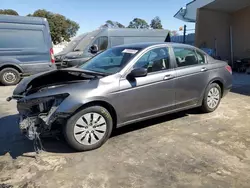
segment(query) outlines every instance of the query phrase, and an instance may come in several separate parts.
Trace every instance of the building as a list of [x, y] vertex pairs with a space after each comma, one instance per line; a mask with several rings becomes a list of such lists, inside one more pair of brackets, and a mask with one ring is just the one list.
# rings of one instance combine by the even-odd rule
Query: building
[[232, 62], [237, 59], [246, 58], [250, 58], [250, 0], [194, 0], [178, 11], [174, 17], [182, 20], [188, 22], [196, 22], [195, 35], [195, 46], [202, 48], [210, 48], [215, 50], [216, 55], [222, 58], [222, 59], [226, 59]]

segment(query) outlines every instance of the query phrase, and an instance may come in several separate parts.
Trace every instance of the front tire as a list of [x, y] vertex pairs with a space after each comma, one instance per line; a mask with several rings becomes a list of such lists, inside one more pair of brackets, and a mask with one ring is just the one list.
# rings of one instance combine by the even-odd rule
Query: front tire
[[20, 79], [21, 79], [20, 74], [16, 69], [12, 68], [4, 68], [4, 69], [0, 71], [0, 82], [4, 85], [6, 86], [15, 85], [18, 83], [19, 83]]
[[220, 103], [222, 95], [220, 86], [216, 83], [213, 83], [209, 85], [206, 90], [205, 93], [201, 109], [202, 109], [203, 112], [208, 113], [215, 111], [218, 107]]
[[92, 106], [84, 109], [78, 112], [69, 119], [66, 124], [64, 128], [64, 135], [66, 140], [71, 147], [78, 151], [87, 151], [99, 148], [101, 146], [107, 141], [111, 134], [113, 127], [113, 121], [111, 116], [108, 110], [101, 106]]

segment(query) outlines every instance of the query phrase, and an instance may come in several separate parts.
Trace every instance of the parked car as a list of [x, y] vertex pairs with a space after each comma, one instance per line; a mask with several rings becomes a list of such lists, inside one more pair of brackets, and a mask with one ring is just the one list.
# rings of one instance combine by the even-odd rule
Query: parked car
[[59, 68], [64, 67], [70, 67], [78, 65], [85, 62], [102, 51], [118, 45], [128, 44], [142, 42], [164, 42], [169, 32], [170, 31], [160, 29], [158, 30], [140, 29], [118, 28], [120, 29], [112, 28], [107, 28], [105, 29], [101, 29], [97, 30], [87, 33], [81, 35], [72, 40], [63, 51], [55, 55], [56, 63]]
[[14, 85], [18, 83], [23, 76], [31, 75], [37, 73], [56, 69], [51, 39], [49, 27], [48, 23], [45, 18], [27, 17], [18, 16], [0, 15], [0, 82], [5, 85]]
[[212, 112], [219, 106], [221, 99], [228, 93], [232, 86], [232, 74], [231, 67], [225, 62], [219, 60], [215, 60], [204, 52], [194, 47], [182, 44], [166, 43], [140, 43], [142, 44], [124, 45], [111, 48], [101, 53], [85, 63], [78, 67], [55, 70], [35, 75], [25, 79], [14, 90], [12, 98], [8, 98], [8, 100], [17, 99], [17, 106], [20, 116], [20, 127], [23, 133], [32, 140], [38, 135], [43, 134], [62, 129], [65, 137], [70, 146], [79, 151], [91, 150], [100, 147], [110, 136], [113, 129], [129, 124], [151, 118], [192, 108], [200, 107], [205, 112]]

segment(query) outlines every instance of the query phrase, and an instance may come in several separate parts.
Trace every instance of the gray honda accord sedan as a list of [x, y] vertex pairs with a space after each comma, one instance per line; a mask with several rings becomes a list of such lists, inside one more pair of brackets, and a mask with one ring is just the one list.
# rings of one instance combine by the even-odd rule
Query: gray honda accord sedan
[[221, 99], [228, 93], [232, 86], [232, 71], [230, 66], [225, 62], [214, 59], [202, 51], [192, 46], [180, 44], [168, 43], [141, 43], [114, 47], [103, 52], [94, 57], [82, 65], [72, 68], [51, 71], [39, 74], [23, 79], [13, 92], [13, 96], [8, 98], [9, 101], [13, 98], [17, 100], [17, 108], [20, 114], [20, 121], [19, 125], [22, 132], [31, 140], [35, 140], [45, 135], [50, 135], [57, 131], [63, 133], [68, 144], [76, 150], [81, 151], [85, 151], [95, 149], [101, 146], [110, 136], [113, 129], [129, 124], [151, 118], [192, 108], [200, 107], [203, 112], [212, 112], [219, 106]]

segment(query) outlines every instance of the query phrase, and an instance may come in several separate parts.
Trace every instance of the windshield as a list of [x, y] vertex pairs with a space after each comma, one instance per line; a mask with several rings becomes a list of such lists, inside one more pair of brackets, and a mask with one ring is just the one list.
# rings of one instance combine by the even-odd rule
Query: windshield
[[85, 70], [93, 71], [108, 74], [113, 74], [119, 72], [141, 49], [139, 48], [130, 48], [120, 47], [116, 47], [107, 50], [100, 54], [94, 57], [79, 67]]
[[72, 52], [77, 45], [78, 45], [79, 41], [87, 35], [87, 33], [80, 35], [76, 37], [71, 41], [67, 44], [67, 45], [62, 51], [62, 53], [65, 53]]
[[94, 38], [100, 31], [98, 30], [96, 31], [94, 31], [87, 34], [77, 45], [74, 50], [75, 51], [84, 51], [85, 48], [86, 50], [86, 48]]

